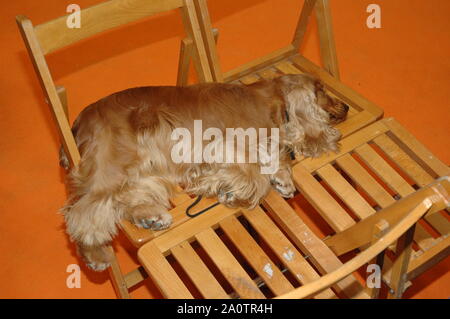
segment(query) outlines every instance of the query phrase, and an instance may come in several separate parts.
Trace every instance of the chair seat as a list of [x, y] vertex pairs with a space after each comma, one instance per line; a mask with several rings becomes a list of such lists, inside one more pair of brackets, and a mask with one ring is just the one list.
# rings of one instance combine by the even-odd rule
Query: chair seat
[[[232, 209], [219, 205], [199, 216], [191, 219], [184, 214], [193, 199], [188, 199], [172, 210], [174, 221], [174, 227], [162, 232], [158, 232], [158, 236], [140, 248], [138, 256], [147, 273], [159, 287], [167, 298], [262, 298], [279, 296], [335, 270], [343, 265], [338, 257], [344, 253], [335, 249], [332, 238], [320, 239], [303, 221], [292, 207], [273, 190], [261, 206], [253, 210]], [[315, 159], [302, 159], [294, 166], [293, 175], [301, 196], [305, 197], [317, 213], [317, 218], [325, 220], [333, 230], [329, 235], [342, 232], [364, 219], [408, 196], [442, 176], [449, 175], [449, 168], [441, 162], [393, 119], [389, 118], [377, 122], [341, 140], [341, 151]], [[448, 255], [450, 225], [446, 210], [429, 216], [417, 226], [414, 239], [416, 246], [408, 271], [408, 278], [412, 278], [422, 270]], [[354, 298], [368, 298], [367, 294], [358, 280], [352, 275], [319, 294], [315, 298], [335, 298], [339, 296]], [[198, 210], [213, 204], [215, 199], [204, 199], [196, 206]], [[389, 284], [389, 266], [384, 276], [385, 282]]]
[[[319, 256], [332, 260], [340, 266], [339, 261], [328, 247], [313, 234], [283, 199], [273, 192], [268, 195], [272, 200], [272, 205], [287, 205], [277, 218], [283, 220], [280, 224], [271, 218], [271, 213], [267, 213], [260, 206], [253, 210], [232, 209], [219, 205], [199, 216], [189, 220], [159, 236], [141, 247], [138, 252], [139, 259], [148, 274], [158, 286], [166, 298], [263, 298], [277, 296], [288, 292], [301, 285], [317, 280], [320, 276], [311, 263], [313, 257], [305, 258], [305, 256]], [[351, 275], [342, 285], [353, 298], [365, 296], [362, 286]], [[291, 227], [303, 227], [302, 234], [291, 237], [282, 230], [287, 213]], [[330, 288], [315, 296], [319, 298], [336, 298], [336, 294]], [[199, 210], [210, 205], [215, 200], [205, 199], [198, 204]], [[297, 245], [302, 239], [306, 244]]]
[[[252, 69], [252, 72], [248, 72], [236, 79], [233, 78], [233, 83], [251, 84], [262, 79], [269, 79], [286, 74], [300, 74], [304, 72], [315, 75], [323, 81], [331, 92], [344, 101], [350, 106], [347, 119], [343, 123], [339, 123], [337, 127], [344, 137], [349, 135], [361, 128], [373, 123], [383, 113], [380, 108], [366, 100], [356, 92], [346, 87], [339, 81], [320, 68], [298, 54], [281, 60], [268, 67], [258, 68]], [[121, 224], [122, 229], [126, 235], [135, 246], [138, 247], [163, 233], [160, 231], [154, 231], [138, 228], [128, 221], [124, 220]], [[177, 197], [171, 200], [174, 207], [182, 203], [190, 203], [186, 207], [195, 200], [186, 194], [180, 193]], [[174, 208], [171, 212], [174, 217], [174, 222], [173, 227], [187, 220], [188, 219], [178, 215], [178, 209]], [[347, 96], [351, 96], [350, 101]]]

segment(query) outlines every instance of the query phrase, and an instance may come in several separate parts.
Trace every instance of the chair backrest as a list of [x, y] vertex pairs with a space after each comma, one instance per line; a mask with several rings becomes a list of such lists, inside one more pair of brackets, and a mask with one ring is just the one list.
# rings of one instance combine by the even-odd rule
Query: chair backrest
[[64, 149], [72, 165], [78, 165], [80, 157], [75, 140], [72, 134], [68, 118], [66, 94], [64, 87], [55, 85], [46, 61], [45, 55], [59, 49], [96, 34], [158, 13], [180, 8], [187, 37], [191, 39], [194, 48], [193, 57], [200, 81], [208, 82], [213, 80], [211, 73], [207, 56], [202, 37], [195, 7], [193, 0], [110, 0], [80, 11], [82, 27], [73, 29], [68, 28], [66, 23], [68, 16], [63, 16], [36, 26], [25, 16], [19, 15], [16, 19], [24, 41], [45, 95], [47, 102], [50, 106], [53, 116], [58, 128]]
[[330, 12], [329, 0], [305, 0], [301, 12], [294, 34], [292, 42], [287, 46], [277, 50], [267, 55], [240, 66], [234, 69], [224, 73], [221, 70], [216, 48], [212, 26], [207, 7], [207, 0], [194, 0], [202, 34], [205, 44], [206, 52], [208, 56], [209, 64], [214, 81], [221, 82], [230, 82], [249, 74], [257, 70], [273, 64], [288, 57], [298, 53], [306, 32], [309, 19], [314, 9], [316, 10], [320, 44], [320, 50], [324, 69], [339, 80], [339, 72]]

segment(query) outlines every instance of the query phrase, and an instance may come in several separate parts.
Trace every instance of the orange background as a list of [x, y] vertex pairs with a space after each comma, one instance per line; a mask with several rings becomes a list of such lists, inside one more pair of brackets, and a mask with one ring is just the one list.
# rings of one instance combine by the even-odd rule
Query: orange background
[[[66, 7], [74, 0], [20, 0], [2, 2], [0, 14], [0, 42], [3, 46], [0, 52], [0, 175], [0, 298], [109, 298], [115, 295], [106, 273], [92, 273], [82, 266], [81, 289], [67, 289], [67, 265], [79, 263], [73, 246], [64, 234], [63, 219], [57, 212], [65, 200], [62, 170], [58, 166], [58, 141], [54, 125], [14, 20], [15, 15], [23, 14], [29, 17], [35, 25], [65, 14]], [[450, 162], [448, 116], [450, 96], [449, 22], [450, 0], [332, 0], [331, 5], [342, 81], [382, 107], [386, 116], [393, 116], [446, 163]], [[104, 34], [51, 54], [47, 59], [56, 83], [64, 85], [68, 91], [71, 121], [84, 106], [112, 92], [133, 86], [175, 84], [179, 44], [183, 34], [181, 20], [178, 11], [159, 15]], [[219, 28], [219, 55], [225, 71], [289, 43], [301, 8], [302, 0], [209, 0], [209, 7], [214, 26]], [[416, 298], [450, 298], [449, 258], [421, 276], [404, 296]], [[124, 272], [133, 269], [136, 263], [132, 246], [120, 235], [115, 245]], [[313, 19], [302, 52], [313, 61], [319, 62], [318, 42]], [[382, 6], [382, 29], [368, 29], [366, 25], [366, 8], [372, 2]], [[160, 295], [149, 282], [145, 287], [139, 288], [132, 294], [136, 299]], [[95, 4], [100, 0], [76, 0], [82, 8]]]

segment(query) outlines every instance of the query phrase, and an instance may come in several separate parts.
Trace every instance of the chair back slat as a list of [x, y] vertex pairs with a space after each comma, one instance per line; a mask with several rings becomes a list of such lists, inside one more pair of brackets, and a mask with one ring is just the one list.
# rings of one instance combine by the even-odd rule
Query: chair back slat
[[182, 7], [184, 4], [183, 0], [110, 0], [88, 8], [80, 10], [80, 28], [68, 28], [67, 21], [69, 15], [63, 16], [39, 25], [35, 26], [36, 35], [41, 46], [42, 51], [44, 55], [71, 44], [104, 31], [159, 13]]

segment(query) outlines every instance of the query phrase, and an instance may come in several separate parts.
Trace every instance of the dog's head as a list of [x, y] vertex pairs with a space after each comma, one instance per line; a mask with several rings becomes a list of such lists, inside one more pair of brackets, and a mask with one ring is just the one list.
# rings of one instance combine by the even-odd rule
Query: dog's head
[[276, 80], [280, 89], [285, 97], [289, 94], [301, 90], [306, 90], [314, 94], [314, 102], [328, 114], [328, 120], [331, 125], [338, 124], [346, 119], [349, 108], [349, 106], [332, 96], [325, 90], [324, 86], [320, 80], [316, 79], [311, 76], [303, 74], [299, 75], [295, 75], [285, 75], [278, 78]]
[[349, 107], [327, 93], [319, 80], [307, 75], [284, 75], [274, 80], [283, 97], [290, 120], [286, 123], [285, 128], [286, 143], [292, 148], [299, 153], [306, 156], [318, 156], [327, 151], [337, 151], [340, 134], [332, 125], [341, 122], [346, 118]]
[[324, 89], [323, 84], [319, 81], [315, 81], [315, 93], [317, 100], [317, 104], [324, 110], [328, 113], [329, 117], [329, 123], [333, 125], [337, 124], [345, 120], [347, 116], [349, 110], [349, 106], [337, 99], [328, 94]]

